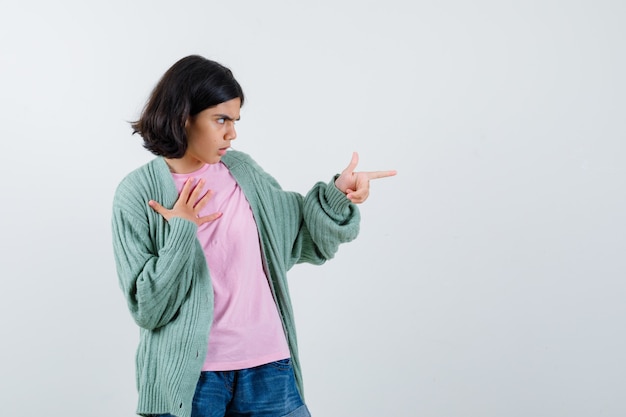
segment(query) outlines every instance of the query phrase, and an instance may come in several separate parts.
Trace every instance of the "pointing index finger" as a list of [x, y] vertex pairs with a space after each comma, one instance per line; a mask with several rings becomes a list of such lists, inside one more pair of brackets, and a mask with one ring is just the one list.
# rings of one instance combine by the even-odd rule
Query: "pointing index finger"
[[389, 170], [385, 171], [378, 171], [366, 172], [367, 178], [371, 180], [374, 179], [384, 178], [387, 177], [394, 176], [398, 173], [397, 172], [396, 170]]

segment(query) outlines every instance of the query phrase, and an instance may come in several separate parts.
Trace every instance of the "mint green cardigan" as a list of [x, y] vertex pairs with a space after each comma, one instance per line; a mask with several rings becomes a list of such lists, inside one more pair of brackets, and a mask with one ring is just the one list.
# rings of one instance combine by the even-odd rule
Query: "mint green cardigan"
[[[205, 256], [196, 235], [196, 224], [177, 217], [167, 222], [147, 205], [150, 199], [160, 202], [164, 207], [172, 207], [179, 196], [165, 159], [158, 157], [129, 174], [121, 181], [114, 195], [112, 221], [113, 247], [120, 286], [125, 296], [131, 314], [140, 329], [140, 339], [136, 357], [136, 380], [138, 392], [137, 415], [169, 413], [181, 417], [190, 417], [193, 396], [205, 357], [213, 311], [213, 292]], [[281, 317], [291, 354], [299, 390], [303, 395], [302, 382], [294, 320], [286, 274], [294, 264], [304, 262], [320, 264], [333, 257], [341, 243], [353, 240], [358, 235], [360, 218], [359, 211], [332, 182], [317, 183], [306, 196], [282, 190], [277, 181], [265, 172], [245, 153], [230, 150], [222, 159], [242, 189], [252, 209], [259, 233], [265, 270]]]

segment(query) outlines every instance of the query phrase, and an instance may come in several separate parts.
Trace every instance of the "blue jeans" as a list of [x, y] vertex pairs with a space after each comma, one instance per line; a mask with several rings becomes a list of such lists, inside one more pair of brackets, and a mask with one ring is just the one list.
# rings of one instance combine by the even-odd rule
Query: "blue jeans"
[[[252, 368], [234, 371], [202, 372], [197, 385], [193, 400], [192, 417], [310, 417], [310, 413], [304, 404], [297, 389], [293, 370], [290, 359], [285, 359]], [[172, 417], [168, 414], [161, 417]]]

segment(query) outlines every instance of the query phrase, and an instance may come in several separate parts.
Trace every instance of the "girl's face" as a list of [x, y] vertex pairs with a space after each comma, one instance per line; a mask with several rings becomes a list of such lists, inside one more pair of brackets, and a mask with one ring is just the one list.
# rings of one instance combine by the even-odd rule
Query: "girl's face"
[[213, 107], [208, 108], [189, 118], [185, 125], [188, 146], [185, 155], [177, 160], [167, 160], [170, 167], [175, 173], [190, 173], [202, 167], [205, 163], [214, 164], [219, 162], [230, 146], [230, 142], [236, 138], [235, 122], [240, 119], [240, 112], [241, 102], [240, 98], [235, 98]]

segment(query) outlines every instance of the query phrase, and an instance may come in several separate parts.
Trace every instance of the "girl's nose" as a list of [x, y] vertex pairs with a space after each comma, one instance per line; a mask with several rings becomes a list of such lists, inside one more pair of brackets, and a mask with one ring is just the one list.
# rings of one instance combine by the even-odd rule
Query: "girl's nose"
[[228, 140], [233, 140], [237, 138], [237, 135], [236, 130], [234, 124], [234, 122], [230, 122], [229, 124], [229, 128], [227, 129], [226, 136], [225, 138]]

